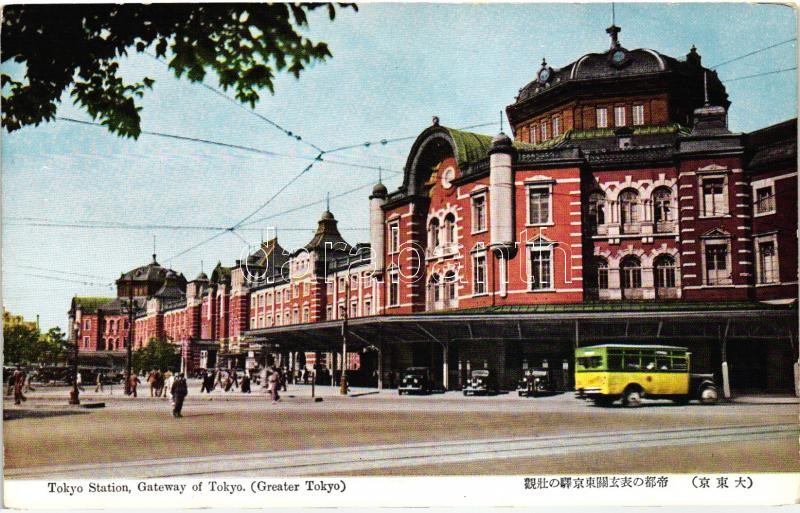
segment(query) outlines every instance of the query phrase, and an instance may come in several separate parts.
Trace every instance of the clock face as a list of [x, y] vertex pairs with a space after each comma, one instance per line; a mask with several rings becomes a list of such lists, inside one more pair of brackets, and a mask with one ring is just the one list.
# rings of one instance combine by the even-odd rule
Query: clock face
[[452, 186], [452, 181], [455, 177], [455, 167], [449, 166], [442, 171], [441, 178], [441, 184], [444, 189], [450, 189]]
[[548, 68], [544, 68], [539, 71], [539, 73], [538, 77], [540, 82], [546, 82], [550, 77], [550, 69]]
[[620, 63], [626, 58], [625, 54], [626, 53], [621, 50], [616, 50], [612, 55], [612, 60], [616, 63]]

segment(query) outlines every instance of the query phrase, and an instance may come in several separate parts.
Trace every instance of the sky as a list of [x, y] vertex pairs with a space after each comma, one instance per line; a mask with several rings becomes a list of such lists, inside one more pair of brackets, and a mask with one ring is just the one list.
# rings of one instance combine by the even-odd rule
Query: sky
[[[443, 125], [458, 128], [482, 124], [475, 132], [494, 134], [500, 130], [501, 112], [535, 75], [543, 58], [557, 69], [587, 53], [605, 51], [609, 45], [605, 28], [611, 24], [611, 4], [527, 4], [360, 4], [358, 13], [341, 9], [333, 22], [323, 15], [311, 15], [307, 36], [328, 43], [334, 57], [305, 71], [298, 80], [285, 74], [277, 77], [274, 96], [265, 91], [255, 111], [324, 149], [400, 137], [404, 140], [337, 152], [325, 157], [352, 165], [317, 163], [297, 180], [285, 187], [318, 153], [310, 147], [289, 137], [261, 119], [198, 84], [175, 78], [164, 64], [142, 54], [121, 61], [122, 74], [132, 80], [147, 76], [157, 81], [141, 102], [143, 130], [216, 141], [290, 155], [279, 157], [200, 143], [143, 135], [137, 140], [123, 139], [97, 127], [59, 121], [2, 134], [2, 302], [7, 309], [33, 320], [38, 313], [43, 331], [56, 325], [66, 330], [69, 302], [74, 295], [114, 296], [113, 281], [129, 269], [149, 263], [154, 245], [158, 261], [193, 279], [203, 269], [208, 273], [218, 261], [230, 266], [263, 237], [278, 235], [281, 245], [290, 250], [308, 242], [330, 194], [330, 207], [346, 240], [352, 243], [368, 241], [368, 195], [380, 172], [390, 192], [401, 184], [403, 166], [413, 139], [438, 115]], [[621, 44], [629, 49], [645, 47], [680, 59], [695, 45], [708, 67], [796, 37], [795, 11], [785, 6], [745, 4], [617, 4], [615, 9]], [[796, 70], [725, 83], [731, 100], [728, 123], [733, 132], [747, 132], [797, 116]], [[796, 44], [791, 42], [718, 67], [722, 81], [796, 66]], [[151, 228], [138, 230], [36, 225], [49, 224], [127, 224], [228, 227], [249, 215], [283, 188], [238, 236], [227, 232], [189, 252], [184, 251], [221, 231]], [[64, 96], [57, 115], [90, 120]], [[205, 84], [217, 85], [210, 75]]]

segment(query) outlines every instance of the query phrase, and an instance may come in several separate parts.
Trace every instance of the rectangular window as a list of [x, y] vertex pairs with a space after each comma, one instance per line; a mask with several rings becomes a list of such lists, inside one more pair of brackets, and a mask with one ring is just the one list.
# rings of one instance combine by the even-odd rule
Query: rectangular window
[[364, 308], [363, 314], [366, 315], [370, 315], [372, 314], [371, 305], [371, 300], [369, 299], [365, 299], [364, 301], [363, 310]]
[[530, 263], [531, 267], [530, 278], [530, 286], [531, 290], [544, 290], [552, 288], [551, 273], [551, 263], [552, 251], [550, 247], [546, 249], [532, 249], [530, 255]]
[[774, 195], [772, 185], [767, 187], [763, 187], [756, 190], [755, 207], [755, 214], [767, 214], [775, 211], [775, 206]]
[[486, 254], [477, 254], [473, 256], [473, 295], [486, 294], [486, 285], [487, 265]]
[[399, 299], [400, 294], [399, 293], [400, 286], [399, 273], [397, 272], [392, 272], [389, 276], [390, 281], [389, 284], [389, 306], [398, 306], [400, 302]]
[[560, 117], [554, 117], [552, 120], [552, 133], [553, 137], [557, 137], [561, 134], [561, 130]]
[[633, 125], [644, 125], [644, 105], [634, 105], [632, 110], [633, 118]]
[[483, 194], [472, 197], [472, 229], [473, 233], [481, 232], [486, 230], [486, 196]]
[[541, 136], [541, 140], [544, 141], [548, 139], [548, 125], [547, 121], [542, 121], [540, 125]]
[[330, 305], [326, 306], [326, 320], [332, 320], [332, 307], [333, 306]]
[[400, 241], [400, 233], [399, 224], [394, 223], [389, 225], [389, 230], [390, 234], [389, 239], [389, 253], [396, 253], [399, 251]]
[[596, 110], [596, 122], [597, 128], [604, 128], [608, 127], [607, 110], [605, 107], [598, 107]]
[[86, 319], [84, 323], [84, 329], [88, 330], [91, 329], [91, 321], [90, 319]]
[[536, 126], [532, 124], [529, 129], [530, 131], [530, 141], [532, 144], [536, 144], [539, 142], [538, 137], [538, 130]]
[[356, 317], [358, 316], [357, 309], [357, 301], [351, 301], [350, 310], [350, 317]]
[[703, 181], [703, 203], [704, 215], [708, 217], [718, 216], [727, 214], [727, 204], [724, 192], [725, 186], [725, 182], [724, 178], [708, 178]]
[[302, 322], [306, 323], [309, 322], [309, 307], [304, 307], [302, 313]]
[[271, 315], [267, 315], [266, 320], [266, 327], [271, 327], [272, 325], [272, 317]]
[[598, 289], [608, 289], [608, 267], [598, 267]]
[[775, 243], [771, 241], [759, 241], [758, 246], [759, 270], [758, 283], [763, 284], [779, 283], [778, 268], [778, 264]]
[[727, 244], [706, 244], [705, 254], [706, 262], [706, 283], [710, 285], [724, 284], [730, 277], [727, 263], [728, 253]]
[[86, 336], [83, 339], [83, 346], [84, 348], [88, 348], [89, 346], [90, 337]]
[[303, 285], [303, 294], [304, 296], [308, 296], [310, 291], [310, 285], [308, 282], [304, 282]]
[[280, 326], [281, 325], [282, 317], [280, 313], [278, 313], [275, 318], [276, 326]]
[[626, 122], [625, 115], [625, 106], [618, 106], [614, 108], [614, 118], [615, 126], [619, 127], [621, 126], [625, 126]]
[[529, 224], [545, 224], [550, 223], [550, 187], [531, 187], [529, 190]]

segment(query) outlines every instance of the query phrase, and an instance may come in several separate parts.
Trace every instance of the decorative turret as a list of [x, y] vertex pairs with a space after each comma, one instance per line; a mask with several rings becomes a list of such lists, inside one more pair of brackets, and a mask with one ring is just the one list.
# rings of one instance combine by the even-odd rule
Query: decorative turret
[[704, 105], [694, 110], [694, 122], [691, 135], [707, 135], [730, 134], [727, 125], [727, 112], [724, 107], [717, 105], [712, 105], [709, 101], [707, 71], [704, 75]]
[[372, 265], [375, 274], [381, 274], [385, 269], [385, 231], [383, 206], [385, 205], [387, 196], [387, 188], [379, 181], [373, 188], [370, 198], [370, 246], [373, 260]]
[[514, 223], [514, 204], [513, 200], [514, 188], [512, 165], [512, 155], [514, 151], [511, 139], [502, 132], [493, 138], [489, 151], [490, 159], [490, 183], [489, 187], [490, 201], [490, 245], [496, 248], [501, 247], [512, 248], [515, 240]]

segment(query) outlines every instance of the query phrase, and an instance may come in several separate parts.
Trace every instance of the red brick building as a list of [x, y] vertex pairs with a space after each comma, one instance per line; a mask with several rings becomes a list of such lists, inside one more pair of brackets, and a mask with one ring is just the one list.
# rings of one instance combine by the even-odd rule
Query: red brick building
[[[385, 383], [391, 383], [393, 372], [413, 364], [433, 367], [442, 386], [456, 389], [472, 367], [491, 367], [505, 386], [512, 386], [525, 366], [546, 364], [560, 367], [564, 387], [569, 386], [572, 350], [577, 346], [602, 341], [667, 342], [690, 346], [699, 369], [715, 372], [729, 364], [734, 388], [791, 389], [793, 364], [797, 359], [797, 125], [795, 119], [748, 134], [731, 132], [727, 124], [728, 94], [714, 71], [705, 68], [695, 47], [680, 60], [649, 49], [626, 49], [618, 39], [620, 28], [611, 26], [611, 47], [555, 69], [546, 62], [506, 110], [514, 137], [476, 134], [440, 126], [438, 119], [418, 136], [409, 153], [402, 185], [392, 193], [378, 183], [369, 199], [370, 243], [351, 245], [341, 237], [332, 213], [324, 212], [312, 241], [298, 251], [286, 252], [274, 238], [229, 269], [218, 263], [210, 279], [202, 274], [187, 284], [174, 274], [148, 285], [135, 323], [137, 346], [156, 336], [182, 343], [187, 369], [223, 364], [250, 365], [268, 350], [290, 368], [323, 363], [333, 369], [342, 368], [342, 324], [347, 324], [347, 367], [353, 379], [368, 382], [381, 367]], [[89, 323], [85, 333], [89, 350], [118, 347], [113, 329], [105, 338]], [[87, 304], [82, 319], [90, 320], [98, 301], [76, 299], [72, 309]]]

